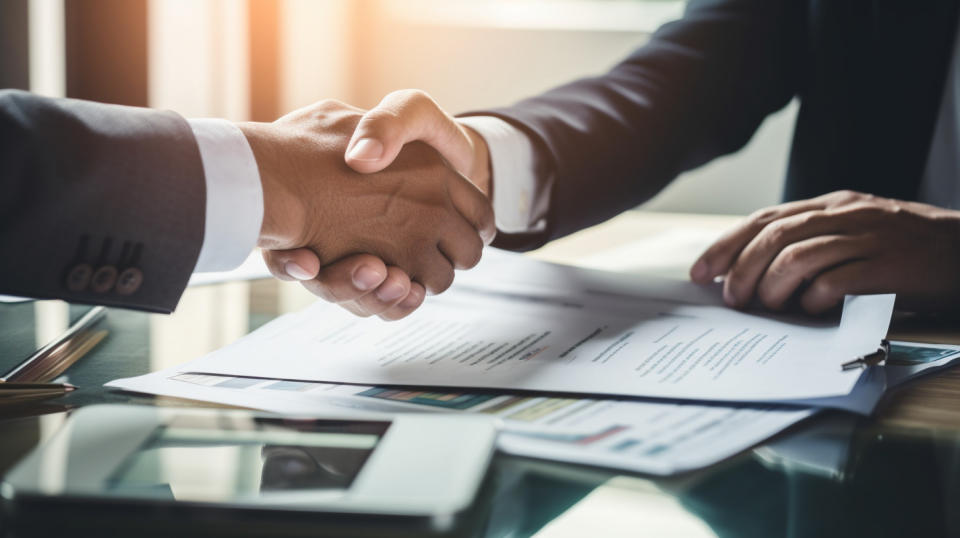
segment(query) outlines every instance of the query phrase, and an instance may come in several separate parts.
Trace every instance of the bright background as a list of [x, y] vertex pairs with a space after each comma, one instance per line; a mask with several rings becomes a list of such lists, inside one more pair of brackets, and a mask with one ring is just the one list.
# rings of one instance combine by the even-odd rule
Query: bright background
[[[363, 107], [373, 106], [385, 93], [402, 88], [424, 88], [452, 113], [506, 104], [582, 75], [601, 73], [642, 43], [661, 24], [682, 15], [683, 0], [66, 0], [2, 0], [0, 32], [0, 87], [27, 87], [40, 93], [173, 109], [189, 117], [209, 116], [266, 121], [319, 99], [332, 97]], [[768, 119], [746, 149], [686, 175], [653, 200], [643, 209], [742, 214], [779, 201], [796, 106], [792, 105]]]

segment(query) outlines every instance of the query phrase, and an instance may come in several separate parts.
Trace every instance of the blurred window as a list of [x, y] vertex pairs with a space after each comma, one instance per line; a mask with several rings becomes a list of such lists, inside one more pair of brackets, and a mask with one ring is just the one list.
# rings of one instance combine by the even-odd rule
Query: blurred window
[[425, 23], [460, 26], [547, 29], [631, 31], [651, 32], [664, 23], [681, 17], [686, 0], [381, 0], [381, 5], [389, 11], [389, 16]]

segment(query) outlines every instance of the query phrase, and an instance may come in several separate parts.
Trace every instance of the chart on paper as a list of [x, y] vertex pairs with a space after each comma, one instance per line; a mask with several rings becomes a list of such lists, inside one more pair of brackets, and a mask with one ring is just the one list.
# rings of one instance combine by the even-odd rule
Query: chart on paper
[[743, 450], [814, 414], [812, 409], [769, 406], [728, 406], [692, 405], [470, 392], [448, 392], [225, 376], [180, 372], [175, 370], [111, 382], [123, 389], [251, 407], [284, 414], [433, 412], [444, 413], [468, 412], [493, 415], [503, 420], [503, 432], [497, 441], [502, 450], [519, 455], [665, 475], [706, 466]]

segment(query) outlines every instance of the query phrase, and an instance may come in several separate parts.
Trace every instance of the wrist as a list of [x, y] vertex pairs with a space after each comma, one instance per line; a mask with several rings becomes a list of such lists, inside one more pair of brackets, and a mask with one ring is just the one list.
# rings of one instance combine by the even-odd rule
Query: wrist
[[296, 224], [303, 222], [304, 212], [298, 197], [290, 191], [287, 183], [282, 180], [292, 172], [283, 168], [289, 164], [289, 159], [284, 159], [281, 149], [283, 145], [280, 135], [271, 123], [244, 122], [237, 124], [249, 143], [258, 167], [263, 195], [263, 218], [257, 244], [261, 248], [282, 249], [298, 244], [298, 239], [303, 227]]

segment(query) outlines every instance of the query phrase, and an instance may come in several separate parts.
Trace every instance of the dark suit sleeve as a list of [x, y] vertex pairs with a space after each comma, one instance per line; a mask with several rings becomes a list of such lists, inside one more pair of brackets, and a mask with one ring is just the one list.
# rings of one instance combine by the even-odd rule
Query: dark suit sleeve
[[798, 65], [805, 33], [804, 2], [789, 0], [691, 0], [683, 18], [659, 28], [650, 41], [604, 75], [578, 80], [505, 108], [479, 112], [500, 117], [526, 132], [538, 147], [538, 170], [548, 170], [554, 179], [545, 233], [526, 236], [501, 234], [495, 244], [504, 248], [527, 249], [602, 221], [647, 200], [680, 173], [743, 147], [766, 116], [787, 104], [796, 92], [803, 66]]
[[0, 293], [101, 304], [165, 312], [172, 312], [192, 272], [202, 244], [205, 206], [205, 184], [199, 150], [188, 123], [176, 113], [63, 99], [49, 99], [17, 91], [0, 91]]

